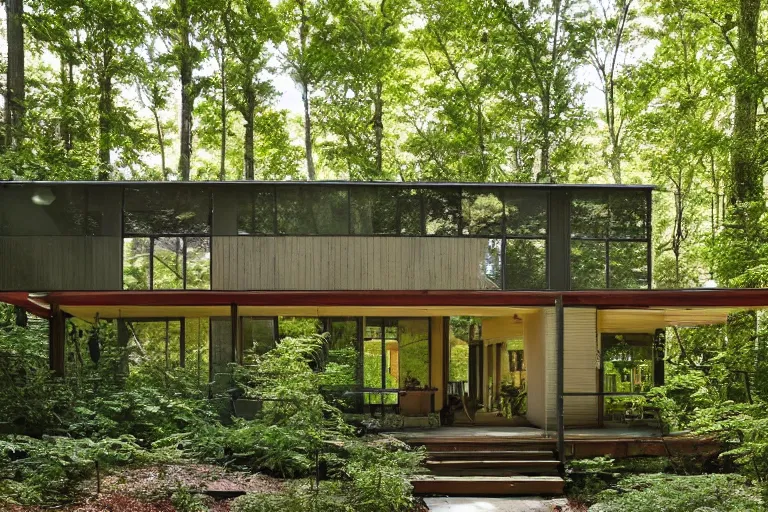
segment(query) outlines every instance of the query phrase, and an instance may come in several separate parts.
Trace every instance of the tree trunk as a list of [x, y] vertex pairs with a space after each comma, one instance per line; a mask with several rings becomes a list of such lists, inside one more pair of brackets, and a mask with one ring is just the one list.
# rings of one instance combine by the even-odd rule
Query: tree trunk
[[63, 93], [60, 99], [62, 109], [64, 113], [60, 122], [60, 135], [66, 152], [68, 153], [73, 149], [72, 131], [70, 123], [70, 117], [69, 113], [70, 107], [70, 100], [73, 96], [72, 86], [73, 80], [73, 66], [70, 59], [65, 59], [63, 55], [60, 58], [60, 75], [61, 85]]
[[380, 80], [376, 82], [376, 89], [374, 101], [374, 109], [373, 124], [375, 140], [375, 175], [377, 179], [383, 179], [383, 151], [382, 147], [383, 135], [383, 98], [382, 100], [383, 85]]
[[111, 120], [113, 105], [111, 74], [107, 71], [111, 58], [108, 50], [105, 50], [103, 57], [103, 75], [99, 78], [100, 86], [99, 113], [99, 160], [100, 166], [98, 178], [101, 181], [109, 180], [111, 167]]
[[15, 325], [19, 327], [28, 327], [28, 317], [26, 309], [22, 307], [18, 306], [14, 306], [15, 321]]
[[25, 87], [25, 79], [23, 17], [23, 0], [6, 0], [6, 31], [8, 50], [6, 96], [5, 106], [6, 142], [7, 147], [11, 148], [18, 147], [22, 137], [22, 123], [24, 115]]
[[221, 124], [221, 137], [220, 160], [219, 181], [226, 181], [226, 155], [227, 133], [227, 119], [226, 96], [226, 81], [225, 70], [226, 66], [225, 53], [225, 48], [223, 43], [220, 48], [220, 56], [221, 60], [220, 64], [221, 78], [221, 108], [220, 112]]
[[244, 114], [245, 124], [244, 151], [244, 174], [246, 180], [255, 180], [254, 161], [254, 122], [256, 103], [255, 96], [255, 92], [252, 87], [245, 87], [245, 110]]
[[310, 181], [314, 181], [316, 177], [313, 156], [313, 147], [311, 127], [310, 106], [308, 85], [306, 82], [302, 82], [302, 97], [304, 113], [304, 125], [305, 147], [305, 154], [308, 177]]
[[181, 87], [181, 115], [179, 161], [178, 170], [181, 181], [189, 181], [190, 177], [192, 142], [192, 121], [194, 97], [192, 80], [193, 76], [190, 37], [189, 16], [187, 0], [179, 0], [179, 13], [180, 21], [179, 34], [181, 45], [179, 66]]
[[731, 181], [731, 203], [763, 201], [762, 177], [759, 165], [755, 158], [757, 110], [762, 88], [759, 86], [756, 49], [761, 0], [740, 0], [740, 14], [738, 22], [738, 37], [737, 60], [743, 74], [736, 85], [733, 136], [733, 145], [731, 153], [732, 174]]
[[166, 159], [164, 143], [164, 134], [162, 129], [162, 125], [159, 117], [159, 113], [156, 107], [153, 107], [151, 110], [154, 118], [157, 138], [160, 152], [161, 162], [161, 167], [164, 180], [168, 181], [168, 175], [166, 163]]
[[541, 132], [540, 153], [540, 169], [537, 181], [553, 183], [550, 167], [550, 150], [551, 146], [550, 131], [550, 103], [549, 94], [545, 93], [542, 99]]

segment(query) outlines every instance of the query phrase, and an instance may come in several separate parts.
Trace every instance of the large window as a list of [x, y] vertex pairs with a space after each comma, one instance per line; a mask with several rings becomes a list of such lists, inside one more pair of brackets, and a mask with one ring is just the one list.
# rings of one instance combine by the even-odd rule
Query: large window
[[604, 288], [623, 289], [646, 288], [650, 286], [649, 244], [650, 236], [648, 195], [644, 192], [607, 190], [586, 190], [574, 193], [570, 214], [571, 240], [570, 269], [572, 289], [600, 289]]
[[129, 187], [124, 190], [123, 225], [123, 289], [135, 290], [210, 289], [210, 252], [211, 198], [209, 188], [204, 186], [163, 186], [157, 187], [144, 186], [135, 188]]
[[547, 192], [532, 190], [528, 191], [508, 190], [505, 195], [505, 236], [504, 261], [505, 267], [504, 288], [509, 289], [535, 290], [547, 288], [547, 268], [548, 196]]
[[193, 236], [154, 236], [152, 237], [127, 237], [123, 239], [123, 288], [130, 290], [210, 289], [210, 238]]

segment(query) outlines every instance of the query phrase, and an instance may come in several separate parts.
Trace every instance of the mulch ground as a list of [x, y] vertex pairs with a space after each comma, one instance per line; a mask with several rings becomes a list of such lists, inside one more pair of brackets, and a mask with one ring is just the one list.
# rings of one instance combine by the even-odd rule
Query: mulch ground
[[[283, 487], [282, 481], [265, 475], [228, 471], [218, 466], [199, 464], [171, 464], [116, 470], [101, 478], [101, 494], [96, 495], [96, 479], [89, 481], [82, 487], [83, 495], [88, 497], [75, 504], [56, 508], [55, 511], [68, 512], [177, 512], [168, 497], [179, 487], [186, 487], [191, 491], [202, 492], [206, 490], [219, 491], [244, 491], [250, 493], [270, 493], [279, 492]], [[231, 500], [216, 501], [207, 497], [207, 504], [211, 512], [229, 512]], [[5, 506], [0, 505], [1, 512], [41, 512], [52, 510], [36, 507]]]

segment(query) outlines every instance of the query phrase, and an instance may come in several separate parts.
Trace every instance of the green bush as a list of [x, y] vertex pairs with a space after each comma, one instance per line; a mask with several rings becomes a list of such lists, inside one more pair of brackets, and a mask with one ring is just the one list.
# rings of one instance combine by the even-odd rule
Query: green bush
[[88, 439], [74, 439], [63, 437], [47, 437], [40, 439], [22, 436], [9, 436], [0, 440], [0, 502], [23, 504], [52, 505], [72, 500], [78, 494], [77, 483], [94, 474], [97, 462], [104, 467], [140, 463], [152, 460], [150, 455], [135, 443], [135, 439], [130, 436], [124, 436], [120, 438], [95, 441]]
[[705, 510], [710, 509], [722, 512], [745, 512], [765, 510], [765, 504], [761, 498], [758, 489], [749, 485], [744, 477], [732, 474], [716, 474], [689, 476], [659, 475], [638, 475], [626, 477], [620, 481], [616, 489], [611, 489], [600, 494], [598, 503], [589, 508], [590, 512], [673, 512]]

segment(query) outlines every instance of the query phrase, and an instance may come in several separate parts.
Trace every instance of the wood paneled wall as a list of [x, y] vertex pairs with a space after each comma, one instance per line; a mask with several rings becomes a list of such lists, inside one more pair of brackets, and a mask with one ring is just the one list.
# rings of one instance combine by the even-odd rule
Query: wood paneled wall
[[121, 241], [119, 237], [52, 236], [16, 236], [12, 237], [0, 237], [0, 290], [13, 291], [101, 290], [119, 290], [121, 286]]
[[[597, 360], [598, 356], [597, 333], [597, 311], [593, 308], [564, 308], [565, 327], [564, 380], [564, 392], [588, 392], [593, 393], [598, 391], [598, 375]], [[595, 426], [598, 422], [598, 398], [593, 396], [589, 397], [571, 397], [565, 396], [564, 401], [565, 426]]]
[[213, 237], [212, 265], [212, 288], [218, 290], [383, 290], [464, 289], [468, 290], [491, 289], [495, 286], [482, 275], [488, 240], [470, 238], [406, 237], [327, 237], [323, 236], [291, 237]]

